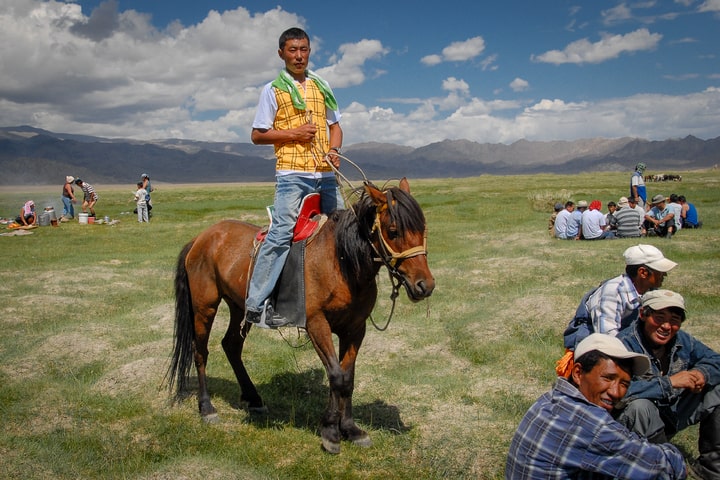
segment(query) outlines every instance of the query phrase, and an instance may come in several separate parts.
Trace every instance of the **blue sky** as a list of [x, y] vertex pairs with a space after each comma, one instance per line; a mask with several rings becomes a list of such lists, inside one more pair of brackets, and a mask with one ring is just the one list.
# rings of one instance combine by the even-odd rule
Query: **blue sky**
[[613, 138], [629, 136], [657, 140], [693, 135], [705, 139], [720, 136], [720, 0], [609, 1], [515, 0], [492, 2], [446, 0], [442, 2], [389, 1], [335, 2], [192, 0], [79, 0], [72, 2], [36, 0], [4, 0], [0, 6], [0, 126], [27, 124], [52, 131], [138, 139], [181, 138], [197, 140], [247, 142], [260, 88], [283, 66], [277, 55], [277, 36], [290, 25], [305, 28], [311, 36], [312, 67], [332, 84], [340, 105], [346, 145], [371, 141], [416, 146], [449, 139], [508, 144], [521, 139], [548, 141], [598, 137]]

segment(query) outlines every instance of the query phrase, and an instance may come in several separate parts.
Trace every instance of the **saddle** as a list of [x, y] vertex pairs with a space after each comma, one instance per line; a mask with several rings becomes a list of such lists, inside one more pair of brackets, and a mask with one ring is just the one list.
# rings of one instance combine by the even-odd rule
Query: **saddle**
[[[321, 197], [320, 193], [313, 193], [304, 197], [301, 203], [298, 219], [294, 228], [293, 235], [293, 243], [307, 239], [317, 231], [318, 227], [324, 223], [320, 208], [321, 202]], [[256, 236], [256, 242], [263, 242], [272, 224], [272, 206], [268, 206], [268, 212], [271, 224], [260, 230]]]
[[[316, 192], [305, 197], [301, 203], [298, 219], [294, 228], [292, 244], [280, 277], [270, 299], [276, 311], [291, 321], [290, 325], [302, 328], [306, 327], [305, 304], [304, 268], [305, 247], [320, 230], [327, 220], [327, 215], [321, 214], [320, 203], [321, 195]], [[261, 243], [267, 235], [270, 224], [257, 233], [252, 255], [253, 259], [253, 264]], [[268, 212], [272, 224], [272, 207], [268, 207]]]

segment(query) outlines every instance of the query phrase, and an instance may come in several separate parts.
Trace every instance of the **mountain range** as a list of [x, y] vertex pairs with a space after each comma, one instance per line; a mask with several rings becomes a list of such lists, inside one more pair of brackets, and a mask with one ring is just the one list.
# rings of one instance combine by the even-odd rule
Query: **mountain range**
[[[362, 172], [368, 179], [413, 178], [447, 178], [476, 176], [484, 174], [504, 175], [546, 173], [568, 174], [597, 171], [632, 171], [636, 163], [643, 162], [649, 167], [647, 173], [672, 173], [715, 167], [720, 161], [720, 137], [704, 140], [691, 136], [658, 141], [633, 138], [606, 139], [602, 138], [547, 142], [520, 140], [510, 144], [479, 143], [466, 140], [446, 140], [416, 148], [398, 145], [372, 142], [349, 145], [342, 152], [349, 162], [345, 162], [341, 172], [352, 180], [362, 179]], [[274, 157], [272, 146], [258, 146], [247, 143], [213, 142], [173, 139], [142, 141], [127, 139], [112, 139], [83, 135], [56, 133], [28, 126], [0, 127], [0, 185], [41, 185], [62, 183], [66, 175], [81, 177], [94, 184], [119, 184], [136, 182], [141, 173], [147, 173], [153, 180], [165, 183], [201, 183], [274, 181]]]

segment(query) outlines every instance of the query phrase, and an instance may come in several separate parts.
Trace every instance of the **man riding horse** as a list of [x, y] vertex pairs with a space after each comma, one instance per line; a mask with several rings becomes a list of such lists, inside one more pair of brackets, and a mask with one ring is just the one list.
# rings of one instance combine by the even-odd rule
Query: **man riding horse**
[[321, 213], [329, 213], [345, 206], [332, 169], [325, 158], [336, 168], [340, 165], [339, 153], [343, 137], [337, 103], [328, 84], [307, 68], [311, 49], [308, 34], [299, 28], [290, 28], [280, 35], [278, 55], [285, 63], [285, 67], [275, 80], [265, 85], [260, 97], [251, 135], [254, 144], [271, 144], [275, 146], [276, 162], [276, 188], [270, 229], [257, 255], [246, 301], [246, 321], [260, 324], [264, 313], [264, 324], [270, 327], [278, 327], [291, 323], [288, 319], [278, 314], [268, 300], [277, 283], [288, 255], [302, 199], [313, 192], [319, 192], [321, 196]]

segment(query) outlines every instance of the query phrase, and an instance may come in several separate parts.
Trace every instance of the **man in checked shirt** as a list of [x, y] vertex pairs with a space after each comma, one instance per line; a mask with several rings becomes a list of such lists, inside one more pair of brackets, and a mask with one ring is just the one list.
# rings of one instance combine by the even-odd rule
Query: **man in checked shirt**
[[610, 479], [617, 478], [638, 480], [685, 479], [687, 474], [683, 456], [677, 448], [670, 443], [654, 444], [616, 422], [610, 414], [614, 407], [624, 396], [631, 382], [632, 375], [642, 375], [650, 369], [650, 361], [646, 355], [630, 352], [617, 337], [594, 332], [578, 344], [574, 352], [574, 364], [569, 378], [558, 377], [552, 390], [539, 398], [530, 408], [520, 423], [512, 439], [506, 463], [505, 478], [509, 480], [572, 479]]

